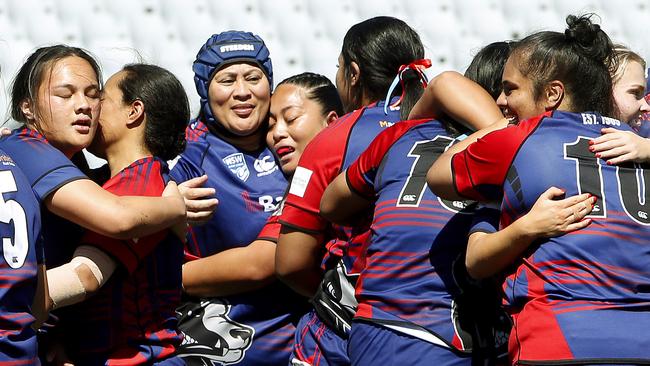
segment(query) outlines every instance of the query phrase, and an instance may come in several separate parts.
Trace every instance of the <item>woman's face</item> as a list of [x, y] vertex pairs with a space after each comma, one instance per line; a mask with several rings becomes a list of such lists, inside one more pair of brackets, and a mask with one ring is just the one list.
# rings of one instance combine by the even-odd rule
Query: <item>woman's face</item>
[[98, 77], [91, 65], [84, 59], [74, 56], [69, 56], [55, 62], [52, 67], [45, 71], [42, 81], [38, 89], [36, 116], [28, 119], [28, 124], [43, 134], [50, 144], [63, 152], [66, 156], [70, 157], [90, 144], [95, 134], [100, 110], [100, 89]]
[[620, 114], [619, 117], [622, 121], [632, 125], [637, 124], [640, 116], [644, 113], [650, 111], [650, 107], [644, 98], [645, 94], [645, 88], [646, 82], [644, 74], [644, 70], [641, 64], [635, 61], [628, 62], [624, 71], [619, 80], [614, 83], [613, 88], [613, 95]]
[[239, 136], [248, 136], [256, 132], [267, 117], [271, 95], [269, 81], [261, 69], [257, 66], [247, 63], [236, 63], [225, 66], [216, 72], [209, 86], [208, 96], [211, 109], [216, 120], [230, 132]]
[[321, 105], [307, 97], [305, 91], [302, 87], [290, 84], [283, 84], [278, 87], [272, 96], [269, 123], [269, 129], [266, 136], [267, 145], [273, 149], [280, 160], [281, 167], [285, 174], [290, 175], [294, 172], [301, 156], [306, 146], [322, 129], [326, 127], [330, 119], [336, 118], [336, 113], [323, 115]]
[[503, 91], [497, 100], [497, 105], [504, 111], [504, 115], [512, 121], [510, 122], [516, 122], [537, 116], [545, 112], [545, 108], [542, 104], [535, 100], [533, 92], [533, 84], [531, 80], [523, 75], [519, 70], [513, 57], [509, 57], [505, 65], [502, 79]]
[[119, 71], [108, 79], [103, 90], [101, 98], [101, 114], [99, 118], [98, 129], [92, 144], [89, 150], [96, 155], [104, 157], [106, 147], [119, 140], [126, 125], [130, 108], [129, 105], [123, 103], [123, 94], [118, 85], [125, 75], [125, 71]]
[[343, 56], [340, 54], [338, 58], [337, 69], [335, 80], [335, 84], [337, 89], [343, 105], [345, 108], [346, 112], [355, 108], [348, 108], [352, 103], [352, 98], [350, 94], [350, 86], [349, 81], [346, 77], [346, 75]]

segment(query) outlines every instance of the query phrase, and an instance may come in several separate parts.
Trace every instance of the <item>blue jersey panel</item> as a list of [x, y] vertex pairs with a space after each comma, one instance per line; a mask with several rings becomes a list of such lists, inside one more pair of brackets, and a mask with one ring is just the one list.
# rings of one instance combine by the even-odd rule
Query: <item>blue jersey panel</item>
[[[233, 248], [246, 246], [255, 240], [269, 217], [276, 209], [283, 196], [288, 183], [268, 147], [255, 152], [245, 152], [211, 134], [202, 122], [193, 121], [186, 131], [187, 147], [170, 173], [171, 178], [179, 182], [207, 173], [208, 181], [205, 186], [215, 188], [219, 204], [211, 221], [203, 225], [192, 227], [186, 249], [188, 258], [203, 258]], [[185, 303], [179, 311], [181, 329], [185, 335], [185, 339], [178, 353], [189, 362], [207, 360], [245, 365], [270, 365], [288, 362], [297, 318], [304, 313], [305, 301], [283, 285], [276, 283], [259, 290], [222, 298], [194, 299]]]
[[520, 345], [518, 349], [520, 360], [594, 359], [599, 360], [634, 359], [650, 361], [650, 339], [643, 335], [650, 326], [650, 291], [650, 248], [647, 244], [650, 237], [650, 170], [644, 165], [610, 166], [589, 151], [589, 141], [601, 135], [602, 127], [613, 127], [623, 130], [631, 130], [626, 124], [592, 113], [554, 112], [552, 116], [543, 119], [522, 144], [507, 174], [502, 205], [502, 222], [511, 222], [527, 212], [545, 189], [554, 186], [566, 190], [566, 196], [589, 192], [599, 198], [590, 216], [594, 220], [587, 228], [538, 243], [532, 247], [517, 270], [506, 280], [505, 289], [508, 303], [516, 315], [515, 335]]
[[[14, 131], [10, 136], [0, 139], [0, 148], [10, 155], [23, 170], [38, 200], [42, 204], [44, 199], [59, 188], [72, 181], [87, 178], [64, 154], [48, 143], [46, 139], [36, 131], [26, 128]], [[82, 228], [49, 212], [46, 208], [42, 206], [44, 249], [47, 267], [55, 267], [68, 261], [74, 249], [74, 245], [82, 234]]]
[[37, 252], [40, 248], [40, 234], [41, 228], [39, 204], [33, 193], [29, 182], [17, 165], [5, 152], [0, 151], [0, 234], [3, 239], [2, 254], [0, 261], [0, 330], [0, 365], [36, 364], [37, 347], [35, 333], [31, 328], [34, 319], [30, 312], [35, 295], [37, 280]]
[[424, 332], [423, 337], [447, 347], [453, 347], [463, 350], [472, 346], [462, 342], [457, 332], [457, 325], [452, 320], [458, 318], [453, 304], [460, 292], [454, 266], [464, 262], [460, 259], [466, 247], [466, 237], [472, 217], [464, 202], [443, 201], [426, 188], [426, 172], [435, 160], [454, 140], [437, 121], [408, 121], [381, 134], [348, 172], [348, 179], [352, 187], [358, 191], [374, 192], [377, 197], [373, 222], [371, 227], [372, 235], [365, 255], [366, 263], [357, 284], [356, 295], [360, 305], [356, 317], [384, 324], [391, 324], [407, 329], [415, 327]]
[[[245, 246], [254, 241], [268, 218], [282, 198], [287, 185], [286, 179], [276, 163], [274, 157], [268, 147], [256, 152], [244, 152], [218, 138], [214, 134], [206, 132], [192, 138], [188, 131], [187, 147], [169, 175], [178, 183], [207, 173], [208, 181], [204, 186], [215, 188], [219, 205], [210, 221], [203, 225], [192, 227], [186, 250], [193, 256], [205, 257], [229, 248]], [[199, 129], [204, 125], [200, 122], [194, 122], [187, 129]]]

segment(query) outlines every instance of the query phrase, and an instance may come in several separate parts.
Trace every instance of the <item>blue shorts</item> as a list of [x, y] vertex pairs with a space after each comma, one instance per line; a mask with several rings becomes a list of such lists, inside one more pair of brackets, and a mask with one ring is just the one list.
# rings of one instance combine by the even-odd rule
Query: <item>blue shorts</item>
[[301, 318], [296, 328], [294, 343], [289, 365], [298, 366], [304, 366], [308, 365], [319, 366], [348, 366], [350, 363], [347, 353], [347, 340], [341, 338], [320, 321], [313, 309]]
[[381, 365], [385, 366], [396, 365], [417, 365], [458, 366], [469, 366], [473, 363], [470, 355], [464, 356], [447, 349], [405, 334], [400, 333], [373, 323], [353, 321], [348, 346], [348, 352], [352, 365]]

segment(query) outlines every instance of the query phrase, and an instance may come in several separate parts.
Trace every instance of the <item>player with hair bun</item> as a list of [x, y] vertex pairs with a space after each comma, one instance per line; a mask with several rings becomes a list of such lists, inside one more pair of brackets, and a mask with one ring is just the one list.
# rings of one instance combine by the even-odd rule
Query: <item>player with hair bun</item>
[[648, 295], [638, 288], [650, 285], [649, 253], [643, 243], [650, 230], [644, 205], [637, 192], [649, 192], [636, 177], [647, 174], [642, 167], [614, 167], [604, 164], [589, 151], [590, 141], [599, 136], [602, 127], [614, 127], [623, 131], [632, 131], [628, 125], [607, 116], [615, 116], [616, 109], [612, 97], [611, 61], [614, 54], [613, 46], [607, 35], [586, 16], [568, 16], [566, 32], [539, 32], [524, 38], [514, 49], [506, 64], [503, 78], [504, 94], [502, 102], [520, 122], [516, 125], [490, 133], [480, 131], [442, 154], [429, 171], [427, 180], [433, 192], [449, 199], [468, 197], [480, 200], [501, 199], [500, 235], [506, 235], [526, 213], [533, 209], [537, 198], [550, 187], [559, 187], [567, 196], [583, 193], [597, 197], [597, 205], [589, 212], [587, 205], [581, 210], [566, 210], [560, 219], [579, 220], [586, 215], [590, 223], [588, 228], [553, 238], [539, 238], [529, 246], [528, 231], [514, 238], [491, 236], [494, 240], [484, 241], [477, 251], [468, 250], [467, 257], [488, 255], [502, 263], [515, 263], [506, 269], [505, 289], [506, 304], [514, 319], [510, 342], [510, 359], [513, 364], [635, 364], [648, 362], [648, 339], [642, 335], [648, 327]]

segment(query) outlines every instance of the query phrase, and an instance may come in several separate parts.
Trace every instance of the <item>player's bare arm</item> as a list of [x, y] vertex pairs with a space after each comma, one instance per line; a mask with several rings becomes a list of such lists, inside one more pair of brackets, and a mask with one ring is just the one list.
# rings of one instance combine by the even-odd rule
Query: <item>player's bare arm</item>
[[111, 237], [122, 239], [145, 236], [157, 232], [185, 219], [185, 206], [183, 198], [178, 191], [175, 183], [170, 182], [163, 193], [163, 197], [116, 196], [108, 192], [89, 179], [81, 179], [67, 183], [46, 198], [45, 202], [48, 209], [55, 214], [95, 232]]
[[323, 275], [320, 265], [320, 261], [323, 256], [323, 248], [321, 235], [310, 234], [283, 226], [277, 246], [277, 250], [275, 260], [276, 274], [281, 280], [295, 291], [303, 296], [310, 297], [314, 295]]
[[274, 264], [275, 260], [276, 244], [266, 240], [256, 240], [247, 246], [225, 250], [207, 257], [188, 262], [183, 267], [183, 288], [186, 293], [193, 296], [202, 297], [227, 296], [260, 289], [276, 280]]
[[472, 134], [463, 140], [453, 145], [436, 160], [427, 173], [427, 183], [432, 192], [445, 199], [458, 200], [468, 199], [460, 195], [455, 191], [451, 162], [453, 155], [464, 150], [471, 144], [489, 133], [505, 127], [509, 124], [507, 118], [502, 118], [493, 124]]
[[344, 171], [335, 178], [327, 187], [321, 199], [320, 208], [320, 214], [331, 222], [341, 225], [351, 226], [357, 223], [359, 214], [370, 207], [372, 203], [368, 200], [351, 190], [346, 180], [346, 172]]
[[592, 210], [597, 198], [587, 193], [562, 199], [565, 191], [552, 186], [541, 195], [528, 213], [521, 217], [505, 228], [495, 233], [475, 232], [469, 236], [466, 258], [466, 266], [469, 274], [476, 279], [482, 279], [497, 274], [517, 260], [526, 249], [537, 239], [557, 236], [586, 227], [591, 223], [591, 219], [584, 219]]
[[445, 115], [459, 122], [472, 130], [478, 130], [487, 127], [504, 117], [502, 113], [490, 95], [479, 85], [457, 72], [447, 71], [436, 76], [427, 86], [422, 96], [410, 112], [409, 119], [436, 118]]

